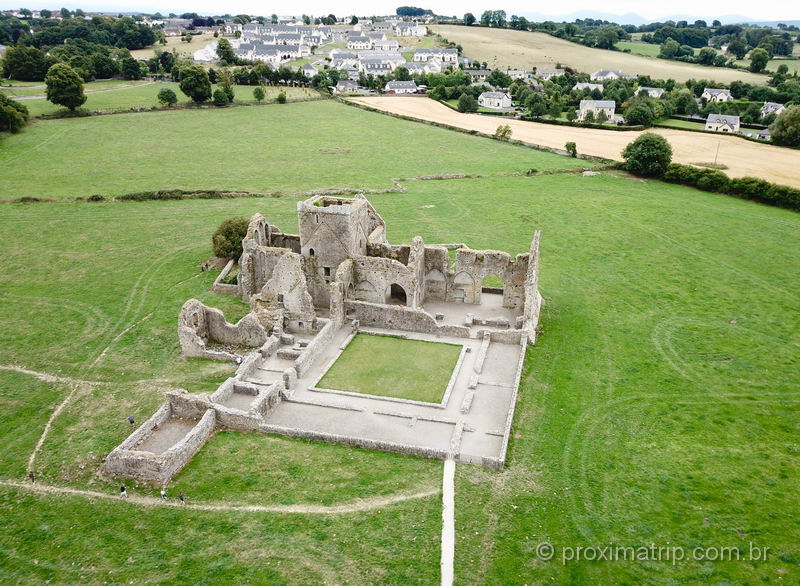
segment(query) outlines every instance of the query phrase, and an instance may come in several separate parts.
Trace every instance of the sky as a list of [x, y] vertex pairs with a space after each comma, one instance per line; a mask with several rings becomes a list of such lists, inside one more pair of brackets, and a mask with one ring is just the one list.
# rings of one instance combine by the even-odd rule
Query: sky
[[556, 4], [544, 3], [537, 5], [525, 0], [510, 0], [501, 5], [478, 0], [437, 0], [433, 2], [423, 2], [376, 0], [300, 0], [288, 3], [278, 2], [268, 4], [258, 0], [127, 0], [91, 0], [75, 3], [71, 1], [57, 5], [50, 0], [40, 4], [34, 0], [0, 0], [0, 8], [9, 9], [24, 6], [30, 9], [67, 7], [101, 11], [134, 11], [170, 13], [195, 12], [206, 14], [229, 13], [234, 14], [241, 13], [267, 15], [274, 12], [284, 15], [306, 14], [317, 15], [333, 12], [336, 16], [355, 13], [359, 15], [392, 14], [398, 5], [418, 5], [442, 15], [461, 15], [469, 11], [477, 15], [485, 9], [503, 9], [509, 14], [540, 13], [558, 16], [580, 11], [599, 11], [616, 14], [635, 13], [653, 21], [678, 14], [711, 19], [723, 15], [743, 15], [756, 20], [800, 20], [800, 2], [789, 0], [779, 0], [762, 5], [746, 0], [705, 0], [699, 4], [696, 0], [672, 0], [668, 3], [637, 0], [606, 0], [602, 3], [586, 0], [562, 0]]

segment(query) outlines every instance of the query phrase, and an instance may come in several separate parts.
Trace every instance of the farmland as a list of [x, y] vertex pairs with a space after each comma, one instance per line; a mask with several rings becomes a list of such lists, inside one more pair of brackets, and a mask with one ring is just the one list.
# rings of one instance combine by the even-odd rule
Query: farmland
[[[686, 164], [711, 162], [716, 154], [719, 162], [728, 166], [726, 173], [733, 177], [756, 176], [781, 184], [800, 187], [800, 179], [794, 171], [799, 155], [795, 150], [747, 141], [738, 137], [689, 132], [683, 130], [667, 128], [657, 128], [650, 130], [666, 137], [672, 146], [675, 161]], [[563, 149], [566, 141], [576, 141], [578, 152], [621, 161], [621, 150], [641, 133], [637, 131], [621, 131], [561, 126], [517, 120], [502, 120], [512, 128], [512, 138], [534, 144]], [[456, 112], [433, 100], [422, 100], [415, 98], [380, 98], [352, 98], [353, 101], [369, 107], [423, 120], [427, 120], [468, 130], [473, 130], [492, 135], [500, 123], [497, 118]]]
[[508, 67], [529, 69], [535, 66], [551, 66], [558, 63], [589, 73], [601, 69], [620, 69], [631, 75], [648, 75], [654, 78], [671, 78], [679, 82], [684, 82], [689, 79], [706, 79], [728, 84], [733, 81], [738, 80], [757, 85], [766, 83], [766, 76], [723, 68], [708, 67], [666, 60], [645, 57], [634, 54], [591, 48], [541, 33], [479, 27], [451, 26], [431, 26], [434, 32], [463, 47], [465, 56], [487, 63], [492, 68], [504, 69]]

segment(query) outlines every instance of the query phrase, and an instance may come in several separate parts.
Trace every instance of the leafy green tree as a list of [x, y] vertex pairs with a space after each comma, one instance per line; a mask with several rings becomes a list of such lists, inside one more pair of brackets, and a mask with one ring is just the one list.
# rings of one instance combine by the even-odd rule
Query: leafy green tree
[[736, 59], [743, 59], [747, 52], [747, 45], [743, 41], [739, 39], [735, 39], [729, 43], [727, 51], [736, 57]]
[[413, 79], [409, 71], [406, 67], [400, 66], [395, 70], [394, 75], [394, 79], [400, 81], [409, 81]]
[[57, 63], [49, 69], [45, 78], [46, 90], [46, 96], [49, 101], [55, 104], [67, 107], [71, 111], [82, 105], [87, 99], [83, 91], [83, 80], [74, 69], [65, 63]]
[[205, 69], [198, 65], [190, 64], [180, 66], [180, 82], [179, 87], [183, 93], [196, 103], [202, 103], [209, 100], [212, 94], [211, 89], [211, 85], [208, 74]]
[[229, 99], [225, 91], [221, 88], [217, 88], [213, 93], [213, 104], [218, 107], [225, 106], [229, 104]]
[[52, 17], [52, 13], [50, 10], [46, 9], [42, 9], [41, 11], [40, 9], [40, 16], [44, 19], [48, 19]]
[[463, 19], [466, 26], [472, 26], [476, 21], [476, 17], [471, 13], [469, 12], [464, 15]]
[[595, 121], [595, 116], [593, 110], [588, 110], [590, 111], [587, 111], [583, 118], [583, 122], [588, 124], [590, 123], [594, 123]]
[[700, 64], [709, 66], [713, 64], [717, 56], [717, 52], [713, 48], [709, 47], [705, 47], [700, 50], [697, 56], [697, 62]]
[[254, 99], [259, 102], [263, 101], [265, 98], [265, 91], [263, 87], [262, 86], [258, 86], [254, 88], [253, 93]]
[[606, 110], [600, 110], [597, 115], [596, 118], [596, 122], [599, 124], [603, 124], [607, 122], [608, 121], [608, 117], [605, 111]]
[[772, 141], [777, 144], [796, 147], [800, 146], [800, 105], [793, 105], [785, 109], [776, 119], [770, 127]]
[[663, 175], [671, 161], [672, 155], [672, 149], [668, 141], [664, 137], [647, 131], [625, 147], [622, 153], [626, 170], [636, 175], [650, 177]]
[[249, 222], [245, 217], [234, 217], [223, 221], [212, 236], [212, 245], [215, 256], [227, 259], [238, 259], [242, 254], [242, 241], [245, 237], [247, 233]]
[[358, 16], [357, 18], [354, 14], [351, 18], [350, 23], [351, 26], [357, 24], [359, 21]]
[[628, 125], [652, 126], [654, 116], [652, 111], [648, 106], [643, 103], [632, 103], [623, 113], [623, 117]]
[[177, 96], [173, 90], [169, 88], [162, 88], [157, 95], [158, 102], [164, 105], [171, 107], [175, 105], [178, 101]]
[[498, 87], [509, 87], [513, 81], [511, 77], [505, 73], [497, 70], [493, 70], [489, 75], [485, 81], [493, 86]]
[[575, 142], [570, 141], [565, 144], [565, 149], [570, 156], [574, 158], [577, 157], [577, 147]]
[[282, 90], [278, 95], [276, 99], [277, 103], [281, 104], [285, 104], [287, 100], [286, 92]]
[[16, 100], [12, 99], [1, 93], [0, 94], [0, 131], [16, 133], [27, 124], [29, 116], [28, 110], [26, 106]]
[[129, 55], [121, 59], [121, 74], [126, 79], [133, 80], [137, 80], [143, 77], [139, 62], [131, 56]]
[[476, 99], [472, 95], [464, 93], [458, 98], [457, 108], [459, 112], [466, 113], [477, 112], [479, 105]]
[[24, 81], [42, 81], [46, 75], [48, 66], [46, 57], [44, 52], [35, 47], [21, 46], [11, 46], [7, 48], [3, 61], [3, 73], [5, 77], [10, 77], [17, 80]]
[[512, 128], [507, 124], [499, 125], [494, 133], [494, 137], [500, 140], [507, 141], [511, 138], [512, 132]]
[[238, 59], [230, 42], [224, 38], [218, 39], [216, 53], [219, 58], [221, 65], [234, 65], [238, 63]]
[[566, 117], [569, 122], [573, 122], [577, 119], [578, 115], [575, 109], [573, 108], [569, 108], [567, 112]]
[[219, 72], [218, 79], [218, 83], [227, 96], [229, 102], [233, 102], [235, 93], [233, 87], [234, 83], [234, 79], [233, 75], [229, 69], [225, 68]]
[[765, 69], [770, 57], [769, 53], [764, 48], [756, 48], [751, 53], [749, 70], [756, 73], [761, 72]]

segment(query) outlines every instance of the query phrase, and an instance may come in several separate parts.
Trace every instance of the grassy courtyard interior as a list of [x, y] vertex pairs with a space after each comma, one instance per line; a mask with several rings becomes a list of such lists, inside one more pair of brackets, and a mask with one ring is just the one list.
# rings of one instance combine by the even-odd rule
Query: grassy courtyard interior
[[[232, 322], [248, 310], [238, 299], [208, 292], [216, 274], [198, 268], [211, 255], [210, 236], [223, 219], [260, 213], [287, 233], [296, 231], [296, 197], [88, 203], [69, 198], [172, 187], [287, 192], [340, 185], [386, 188], [396, 176], [467, 172], [486, 176], [404, 183], [405, 192], [367, 195], [387, 223], [389, 241], [464, 242], [474, 248], [527, 253], [533, 229], [542, 229], [540, 287], [545, 299], [540, 336], [526, 356], [506, 469], [501, 473], [459, 464], [455, 481], [457, 583], [793, 583], [800, 573], [800, 445], [800, 330], [799, 264], [800, 214], [607, 170], [588, 178], [572, 172], [584, 162], [322, 102], [260, 108], [147, 113], [37, 122], [4, 142], [0, 157], [0, 198], [38, 195], [59, 202], [1, 205], [0, 241], [4, 254], [0, 285], [0, 512], [6, 528], [0, 538], [0, 579], [5, 583], [106, 582], [436, 583], [439, 576], [440, 494], [342, 515], [160, 508], [72, 495], [38, 494], [9, 483], [25, 481], [27, 462], [51, 414], [71, 394], [36, 456], [37, 483], [115, 494], [116, 481], [99, 474], [103, 458], [130, 433], [129, 414], [143, 422], [160, 405], [167, 390], [211, 391], [233, 371], [228, 364], [179, 358], [176, 320], [184, 300], [194, 297], [221, 309]], [[258, 434], [226, 432], [215, 435], [167, 489], [185, 491], [190, 504], [345, 505], [372, 497], [423, 493], [439, 486], [441, 462]], [[546, 541], [558, 547], [600, 544], [771, 547], [767, 561], [546, 563], [536, 560], [535, 544]], [[201, 149], [181, 137], [222, 136], [236, 128], [248, 129], [218, 148]], [[158, 487], [128, 483], [130, 494], [158, 496]], [[44, 380], [10, 368], [53, 374], [62, 380]], [[529, 167], [553, 173], [524, 176]]]
[[319, 388], [345, 391], [434, 403], [440, 403], [459, 357], [462, 347], [454, 344], [409, 339], [390, 336], [358, 333], [350, 342], [338, 358], [317, 384]]

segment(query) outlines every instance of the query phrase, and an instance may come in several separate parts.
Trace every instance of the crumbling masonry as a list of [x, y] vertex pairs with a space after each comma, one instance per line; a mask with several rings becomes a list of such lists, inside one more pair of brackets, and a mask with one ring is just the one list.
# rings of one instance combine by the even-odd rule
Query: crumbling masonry
[[[211, 394], [168, 393], [166, 404], [107, 457], [106, 470], [112, 474], [165, 483], [176, 474], [217, 428], [267, 432], [474, 463], [500, 469], [504, 462], [526, 345], [534, 343], [542, 300], [538, 290], [539, 232], [535, 233], [529, 252], [512, 257], [503, 251], [475, 251], [462, 244], [426, 245], [419, 236], [403, 246], [388, 244], [384, 221], [363, 195], [350, 198], [319, 196], [298, 203], [299, 235], [285, 234], [258, 213], [251, 220], [243, 245], [236, 285], [221, 283], [233, 266], [231, 261], [214, 284], [213, 291], [237, 295], [250, 304], [251, 312], [236, 324], [228, 323], [221, 312], [193, 299], [186, 302], [179, 316], [178, 336], [184, 357], [240, 361], [236, 373]], [[321, 388], [316, 385], [357, 331], [460, 344], [463, 349], [441, 403], [428, 403]], [[489, 276], [503, 282], [501, 287], [483, 286]]]

